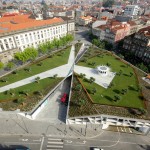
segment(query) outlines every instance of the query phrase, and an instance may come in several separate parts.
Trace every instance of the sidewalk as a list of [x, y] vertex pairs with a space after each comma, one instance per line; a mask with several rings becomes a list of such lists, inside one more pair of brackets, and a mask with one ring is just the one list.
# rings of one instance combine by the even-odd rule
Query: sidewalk
[[16, 118], [12, 118], [10, 117], [9, 119], [3, 118], [0, 119], [0, 125], [1, 123], [0, 130], [0, 134], [15, 134], [13, 135], [17, 134], [21, 135], [25, 134], [40, 135], [44, 134], [48, 136], [55, 136], [64, 137], [68, 137], [84, 138], [82, 137], [90, 138], [95, 137], [99, 135], [103, 132], [100, 125], [87, 125], [87, 127], [84, 125], [67, 125], [63, 123], [61, 124], [54, 124], [47, 122], [29, 120], [22, 116], [18, 115], [18, 119]]
[[68, 61], [68, 64], [60, 66], [55, 68], [41, 73], [30, 77], [16, 82], [2, 87], [0, 88], [0, 92], [2, 92], [6, 91], [10, 89], [16, 88], [30, 83], [34, 82], [36, 77], [40, 77], [40, 80], [48, 77], [52, 77], [53, 75], [58, 74], [58, 77], [65, 77], [67, 76], [74, 61], [74, 49], [75, 51], [74, 44], [71, 49]]

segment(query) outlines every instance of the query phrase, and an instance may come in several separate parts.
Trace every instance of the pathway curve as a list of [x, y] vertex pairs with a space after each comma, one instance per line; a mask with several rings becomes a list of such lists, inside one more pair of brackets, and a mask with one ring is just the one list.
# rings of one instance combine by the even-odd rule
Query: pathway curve
[[66, 77], [70, 71], [71, 68], [74, 62], [74, 53], [75, 49], [74, 44], [71, 48], [70, 55], [69, 54], [68, 64], [60, 66], [50, 70], [43, 72], [39, 74], [37, 74], [28, 78], [24, 79], [8, 85], [4, 86], [0, 88], [0, 93], [6, 91], [10, 89], [16, 88], [30, 83], [35, 82], [35, 78], [38, 77], [40, 77], [40, 80], [48, 77], [51, 77], [56, 74], [59, 76], [57, 77]]
[[115, 76], [115, 73], [111, 72], [109, 72], [108, 76], [102, 76], [98, 74], [97, 70], [92, 68], [80, 66], [75, 65], [74, 71], [79, 74], [81, 73], [86, 74], [86, 78], [89, 79], [90, 79], [90, 77], [96, 78], [95, 79], [95, 83], [96, 83], [101, 86], [105, 88], [108, 88], [109, 85]]

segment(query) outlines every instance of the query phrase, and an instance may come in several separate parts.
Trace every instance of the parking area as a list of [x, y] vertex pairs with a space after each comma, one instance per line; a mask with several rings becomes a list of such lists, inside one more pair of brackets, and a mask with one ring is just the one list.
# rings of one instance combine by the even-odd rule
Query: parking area
[[136, 129], [132, 127], [120, 126], [116, 126], [110, 125], [106, 130], [117, 132], [127, 133], [134, 134], [143, 134], [137, 130]]

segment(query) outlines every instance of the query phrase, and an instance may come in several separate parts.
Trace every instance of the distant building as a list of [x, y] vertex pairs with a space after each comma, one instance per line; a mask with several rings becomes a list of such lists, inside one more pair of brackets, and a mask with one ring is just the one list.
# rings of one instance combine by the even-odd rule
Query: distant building
[[85, 17], [83, 16], [79, 18], [77, 22], [78, 24], [79, 25], [83, 25], [81, 26], [87, 25], [91, 23], [92, 23], [92, 17], [91, 16], [87, 16]]
[[139, 10], [139, 6], [137, 5], [128, 5], [125, 7], [124, 14], [125, 15], [130, 16], [134, 16], [138, 15]]
[[66, 16], [70, 18], [75, 18], [75, 11], [73, 10], [69, 10], [66, 12]]
[[[110, 43], [115, 44], [121, 40], [126, 36], [129, 34], [130, 26], [131, 25], [126, 22], [120, 22], [112, 19], [112, 20], [107, 21], [107, 23], [103, 25], [101, 25], [97, 27], [94, 29], [93, 30], [96, 34], [94, 35], [99, 35], [99, 39], [101, 40], [105, 40], [109, 42]], [[97, 34], [96, 32], [97, 30]]]
[[95, 21], [92, 25], [92, 34], [98, 37], [100, 36], [101, 31], [98, 27], [102, 25], [105, 25], [107, 21], [103, 20], [99, 20]]
[[114, 17], [113, 14], [113, 13], [105, 11], [104, 12], [100, 12], [98, 18], [101, 20], [105, 20], [112, 19]]
[[123, 46], [124, 50], [129, 51], [134, 53], [135, 55], [136, 56], [143, 60], [144, 62], [149, 64], [150, 62], [150, 27], [146, 27], [148, 28], [144, 28], [140, 30], [134, 35], [129, 36], [124, 39], [124, 41]]
[[85, 15], [85, 12], [80, 10], [76, 10], [75, 14], [76, 14], [75, 16], [76, 18], [77, 21], [80, 17]]
[[0, 60], [5, 63], [6, 62], [12, 59], [14, 54], [19, 51], [23, 51], [25, 48], [33, 46], [33, 47], [37, 47], [39, 44], [44, 42], [53, 40], [55, 38], [59, 38], [64, 36], [68, 33], [74, 33], [74, 20], [64, 20], [61, 18], [55, 18], [44, 20], [42, 20], [41, 15], [38, 16], [40, 19], [33, 19], [28, 15], [16, 15], [18, 16], [8, 17], [4, 17], [0, 18], [0, 23], [1, 21], [0, 28]]

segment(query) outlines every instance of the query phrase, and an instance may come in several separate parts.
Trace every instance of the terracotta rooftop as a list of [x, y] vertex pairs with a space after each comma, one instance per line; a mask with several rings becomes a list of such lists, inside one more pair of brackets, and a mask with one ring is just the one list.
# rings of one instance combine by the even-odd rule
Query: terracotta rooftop
[[35, 27], [38, 27], [51, 24], [60, 23], [64, 21], [62, 18], [54, 18], [46, 20], [37, 20], [30, 18], [29, 19], [29, 15], [17, 15], [19, 16], [4, 17], [0, 18], [0, 33], [2, 33], [7, 32], [20, 30], [27, 29]]
[[81, 16], [80, 18], [85, 20], [88, 19], [92, 19], [92, 17], [90, 16]]
[[146, 35], [144, 36], [150, 36], [150, 26], [148, 26], [148, 27], [140, 29], [138, 32], [138, 33], [142, 33]]

